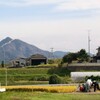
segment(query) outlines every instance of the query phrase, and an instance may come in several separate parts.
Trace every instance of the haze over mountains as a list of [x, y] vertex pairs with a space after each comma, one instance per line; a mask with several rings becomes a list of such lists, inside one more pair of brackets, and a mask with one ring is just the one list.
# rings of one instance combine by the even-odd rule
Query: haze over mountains
[[47, 57], [48, 58], [53, 58], [51, 57], [59, 58], [63, 57], [66, 53], [67, 55], [67, 52], [57, 51], [52, 54], [51, 52], [43, 50], [33, 45], [27, 43], [18, 39], [13, 39], [9, 37], [6, 38], [1, 41], [0, 42], [0, 61], [3, 61], [4, 60], [8, 62], [9, 61], [13, 59], [21, 57], [25, 57], [25, 58], [29, 57], [34, 54], [41, 54]]

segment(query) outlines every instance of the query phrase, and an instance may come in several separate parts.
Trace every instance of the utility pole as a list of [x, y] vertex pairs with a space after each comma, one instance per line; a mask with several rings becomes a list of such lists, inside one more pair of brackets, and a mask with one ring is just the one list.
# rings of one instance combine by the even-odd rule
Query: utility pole
[[5, 84], [7, 87], [7, 67], [5, 65], [5, 53], [4, 46], [1, 46], [3, 50], [4, 58], [4, 62], [5, 74]]
[[54, 48], [51, 48], [51, 58], [54, 58], [54, 56], [53, 52]]
[[91, 43], [90, 36], [90, 30], [88, 30], [88, 52], [90, 57], [90, 41]]

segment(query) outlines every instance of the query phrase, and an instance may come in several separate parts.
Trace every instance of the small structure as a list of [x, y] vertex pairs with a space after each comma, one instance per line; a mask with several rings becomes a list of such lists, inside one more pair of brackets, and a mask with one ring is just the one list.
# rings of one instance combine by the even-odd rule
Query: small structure
[[17, 58], [11, 61], [10, 63], [11, 67], [18, 67], [31, 66], [32, 65], [33, 67], [33, 65], [46, 64], [47, 62], [47, 58], [44, 56], [40, 54], [35, 54], [33, 55], [28, 58]]
[[100, 76], [100, 72], [71, 72], [71, 79], [75, 82], [84, 81], [86, 76], [93, 76], [91, 75], [96, 76]]
[[47, 62], [47, 58], [44, 56], [40, 54], [36, 54], [32, 55], [29, 59], [28, 57], [27, 63], [28, 65], [32, 65], [33, 67], [33, 65], [46, 64]]
[[22, 67], [26, 66], [26, 58], [18, 58], [16, 59], [11, 61], [11, 66], [14, 67]]
[[100, 63], [100, 47], [97, 48], [98, 51], [96, 55], [96, 56], [93, 57], [93, 62], [95, 62]]

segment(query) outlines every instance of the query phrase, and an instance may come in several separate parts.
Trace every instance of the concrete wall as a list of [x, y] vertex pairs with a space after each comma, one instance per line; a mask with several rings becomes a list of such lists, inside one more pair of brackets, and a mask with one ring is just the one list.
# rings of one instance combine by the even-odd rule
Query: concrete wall
[[85, 64], [69, 64], [67, 67], [68, 70], [73, 71], [100, 71], [100, 63], [87, 63]]

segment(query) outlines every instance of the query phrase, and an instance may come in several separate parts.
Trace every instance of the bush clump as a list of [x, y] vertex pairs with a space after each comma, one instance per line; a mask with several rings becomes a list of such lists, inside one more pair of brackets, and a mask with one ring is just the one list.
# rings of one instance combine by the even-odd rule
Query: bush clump
[[62, 83], [62, 81], [60, 77], [58, 75], [54, 74], [55, 75], [51, 75], [49, 79], [49, 84], [58, 84]]
[[100, 76], [95, 76], [91, 75], [93, 76], [87, 76], [86, 75], [85, 80], [90, 79], [93, 81], [93, 80], [100, 81]]

